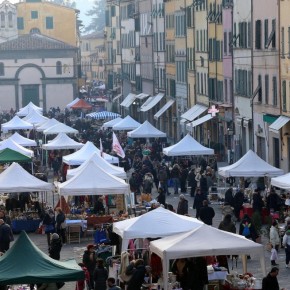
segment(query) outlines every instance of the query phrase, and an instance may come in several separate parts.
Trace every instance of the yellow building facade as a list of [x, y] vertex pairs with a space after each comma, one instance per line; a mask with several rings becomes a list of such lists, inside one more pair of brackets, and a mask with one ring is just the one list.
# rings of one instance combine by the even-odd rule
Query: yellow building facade
[[77, 24], [77, 18], [78, 10], [48, 2], [37, 1], [39, 2], [21, 2], [16, 4], [17, 8], [17, 22], [18, 32], [20, 35], [24, 34], [28, 34], [32, 32], [40, 33], [49, 37], [57, 39], [74, 46], [78, 46], [79, 44]]

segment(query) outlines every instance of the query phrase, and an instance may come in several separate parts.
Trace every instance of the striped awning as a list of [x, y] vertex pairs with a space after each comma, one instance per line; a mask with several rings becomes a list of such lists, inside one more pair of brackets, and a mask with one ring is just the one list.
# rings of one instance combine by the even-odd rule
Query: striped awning
[[116, 113], [112, 112], [104, 111], [100, 112], [94, 112], [86, 115], [86, 117], [92, 118], [95, 119], [114, 119], [120, 117], [120, 115]]

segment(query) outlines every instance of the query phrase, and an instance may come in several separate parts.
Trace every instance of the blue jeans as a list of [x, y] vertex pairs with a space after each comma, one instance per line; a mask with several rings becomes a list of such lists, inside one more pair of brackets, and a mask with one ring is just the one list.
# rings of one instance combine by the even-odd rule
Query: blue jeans
[[179, 182], [179, 178], [172, 178], [173, 182], [174, 194], [178, 194]]

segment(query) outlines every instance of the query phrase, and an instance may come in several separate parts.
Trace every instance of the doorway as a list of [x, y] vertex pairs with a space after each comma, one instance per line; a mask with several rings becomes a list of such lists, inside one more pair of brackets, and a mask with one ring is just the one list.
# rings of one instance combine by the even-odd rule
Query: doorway
[[22, 88], [22, 107], [24, 107], [30, 102], [31, 102], [37, 106], [39, 106], [39, 85], [23, 85]]

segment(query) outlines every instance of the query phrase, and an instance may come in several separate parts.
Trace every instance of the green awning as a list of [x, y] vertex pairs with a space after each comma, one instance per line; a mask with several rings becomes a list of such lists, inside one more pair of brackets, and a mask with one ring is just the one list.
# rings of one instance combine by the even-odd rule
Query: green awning
[[31, 162], [31, 158], [18, 152], [13, 150], [9, 148], [3, 149], [5, 150], [0, 151], [0, 163], [20, 162]]
[[23, 230], [14, 244], [4, 255], [0, 257], [0, 285], [21, 284], [36, 284], [41, 283], [62, 282], [84, 280], [84, 272], [75, 260], [63, 261], [58, 261], [51, 258], [40, 250], [29, 238]]
[[269, 115], [270, 114], [266, 114], [264, 115], [263, 116], [263, 121], [267, 123], [271, 124], [277, 120], [279, 116]]

